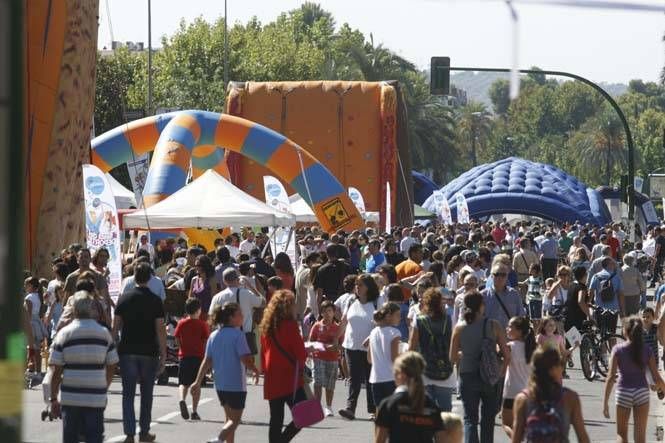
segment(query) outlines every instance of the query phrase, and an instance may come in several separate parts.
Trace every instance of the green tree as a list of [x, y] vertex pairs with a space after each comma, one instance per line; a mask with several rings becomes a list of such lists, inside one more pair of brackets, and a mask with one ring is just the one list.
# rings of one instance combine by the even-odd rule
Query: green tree
[[469, 159], [472, 166], [476, 166], [478, 163], [479, 152], [484, 151], [487, 147], [490, 134], [492, 130], [492, 120], [488, 111], [483, 103], [475, 102], [471, 101], [465, 106], [460, 111], [457, 118], [458, 136], [459, 141], [464, 151], [468, 150]]
[[511, 101], [509, 92], [510, 88], [510, 84], [508, 80], [500, 79], [492, 83], [489, 89], [489, 96], [493, 106], [494, 113], [505, 118], [507, 115]]

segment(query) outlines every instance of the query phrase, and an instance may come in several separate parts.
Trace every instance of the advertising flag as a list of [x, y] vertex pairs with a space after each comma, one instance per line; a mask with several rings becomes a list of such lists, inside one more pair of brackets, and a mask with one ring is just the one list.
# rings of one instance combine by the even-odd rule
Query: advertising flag
[[[269, 235], [271, 248], [273, 257], [280, 252], [286, 252], [296, 270], [298, 262], [296, 256], [295, 234], [292, 228], [278, 227], [276, 228], [270, 228]], [[265, 199], [267, 205], [282, 212], [291, 213], [291, 204], [287, 193], [281, 182], [273, 176], [263, 176]]]
[[137, 157], [132, 161], [127, 163], [129, 175], [132, 185], [133, 191], [135, 195], [137, 206], [138, 208], [142, 208], [142, 195], [150, 164], [149, 163], [149, 157], [147, 153]]
[[442, 200], [439, 213], [442, 223], [446, 225], [450, 225], [453, 223], [452, 220], [452, 216], [450, 207], [447, 200], [443, 194], [441, 194], [442, 196]]
[[467, 203], [465, 198], [463, 194], [457, 192], [456, 197], [457, 219], [458, 223], [466, 224], [470, 222], [469, 211]]
[[385, 221], [386, 225], [385, 228], [386, 228], [385, 232], [390, 233], [391, 231], [391, 191], [390, 184], [388, 181], [386, 184], [386, 212]]
[[86, 231], [86, 238], [87, 246], [92, 254], [97, 250], [104, 247], [109, 251], [108, 276], [109, 294], [113, 297], [118, 297], [120, 293], [122, 263], [121, 259], [120, 236], [117, 209], [111, 187], [103, 172], [94, 165], [82, 164]]
[[348, 192], [349, 196], [356, 207], [362, 216], [366, 212], [364, 200], [362, 195], [359, 190], [353, 187], [349, 187]]

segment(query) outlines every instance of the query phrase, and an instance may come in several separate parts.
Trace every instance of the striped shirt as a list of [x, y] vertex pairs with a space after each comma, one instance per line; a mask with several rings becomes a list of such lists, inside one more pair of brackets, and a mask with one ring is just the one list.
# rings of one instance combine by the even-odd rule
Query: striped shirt
[[49, 364], [64, 367], [61, 389], [61, 404], [67, 406], [99, 408], [105, 408], [107, 401], [106, 367], [117, 363], [119, 359], [116, 348], [109, 331], [91, 319], [77, 319], [58, 332], [52, 345]]

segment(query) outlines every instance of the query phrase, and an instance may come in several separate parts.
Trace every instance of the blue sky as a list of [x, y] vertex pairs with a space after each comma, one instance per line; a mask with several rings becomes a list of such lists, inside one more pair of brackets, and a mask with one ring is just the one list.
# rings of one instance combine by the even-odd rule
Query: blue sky
[[[625, 82], [634, 78], [655, 81], [665, 62], [665, 49], [662, 38], [665, 28], [665, 14], [593, 10], [518, 4], [517, 8], [520, 18], [520, 67], [525, 68], [536, 65], [544, 69], [571, 71], [596, 81]], [[381, 43], [424, 68], [432, 55], [450, 55], [454, 65], [500, 67], [509, 67], [511, 60], [511, 30], [509, 14], [503, 2], [469, 0], [319, 0], [320, 4], [334, 15], [338, 24], [347, 22], [368, 36], [372, 31], [376, 43]], [[108, 1], [115, 40], [147, 42], [147, 0], [104, 0], [100, 0], [99, 48], [111, 44], [106, 5]], [[198, 16], [213, 20], [223, 15], [224, 0], [152, 0], [153, 45], [158, 45], [162, 35], [173, 33], [182, 18], [189, 21]], [[229, 20], [243, 22], [255, 15], [264, 23], [273, 20], [280, 12], [299, 7], [303, 0], [228, 0]]]

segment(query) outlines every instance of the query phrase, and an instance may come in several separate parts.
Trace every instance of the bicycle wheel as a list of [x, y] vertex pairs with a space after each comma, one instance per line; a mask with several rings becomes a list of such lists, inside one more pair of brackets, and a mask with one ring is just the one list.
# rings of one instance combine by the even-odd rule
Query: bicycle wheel
[[617, 334], [613, 334], [604, 336], [600, 341], [598, 348], [598, 355], [596, 361], [596, 366], [599, 373], [605, 378], [609, 369], [609, 364], [612, 348], [616, 345], [624, 342], [625, 340], [623, 336]]
[[596, 366], [595, 357], [594, 346], [592, 338], [585, 334], [582, 338], [579, 349], [581, 367], [583, 372], [584, 377], [589, 381], [593, 381], [595, 379], [596, 371]]

